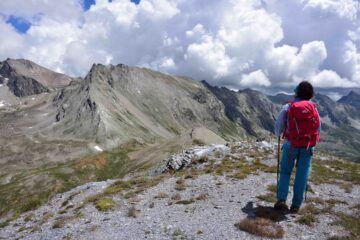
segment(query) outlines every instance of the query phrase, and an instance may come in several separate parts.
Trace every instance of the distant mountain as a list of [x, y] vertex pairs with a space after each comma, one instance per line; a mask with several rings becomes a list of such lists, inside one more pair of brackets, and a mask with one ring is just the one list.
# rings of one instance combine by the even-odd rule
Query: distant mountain
[[279, 94], [272, 96], [268, 96], [269, 99], [273, 102], [277, 104], [279, 104], [283, 105], [291, 101], [293, 101], [294, 95], [290, 95], [282, 93], [279, 93]]
[[355, 107], [360, 108], [360, 93], [356, 93], [355, 91], [351, 91], [347, 96], [344, 96], [337, 101], [340, 103], [347, 104]]
[[20, 59], [15, 60], [13, 59], [8, 59], [3, 62], [0, 62], [0, 84], [6, 84], [14, 95], [18, 97], [23, 97], [50, 91], [51, 89], [65, 86], [69, 84], [72, 79], [64, 74], [57, 73], [45, 68], [38, 65], [28, 60]]

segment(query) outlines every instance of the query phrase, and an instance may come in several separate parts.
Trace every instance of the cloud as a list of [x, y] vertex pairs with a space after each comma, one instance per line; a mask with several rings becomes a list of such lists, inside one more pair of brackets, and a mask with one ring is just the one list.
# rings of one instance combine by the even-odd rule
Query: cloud
[[356, 87], [357, 85], [356, 83], [352, 82], [347, 79], [342, 78], [335, 72], [331, 70], [324, 70], [319, 73], [311, 78], [310, 81], [315, 87], [329, 88], [333, 88], [340, 87], [347, 88]]
[[302, 0], [307, 3], [305, 4], [305, 8], [309, 8], [320, 9], [321, 11], [335, 14], [342, 18], [346, 18], [350, 20], [352, 20], [356, 19], [358, 11], [360, 10], [360, 5], [358, 1], [356, 0]]
[[343, 59], [344, 63], [348, 68], [348, 75], [352, 78], [355, 83], [360, 84], [360, 53], [359, 53], [355, 43], [351, 41], [347, 41], [346, 43], [345, 41], [345, 49]]
[[21, 53], [25, 50], [24, 47], [25, 43], [23, 37], [18, 33], [16, 31], [13, 27], [5, 22], [4, 19], [0, 18], [0, 42], [1, 40], [0, 49], [0, 58], [4, 59], [8, 57], [21, 57]]
[[82, 13], [82, 5], [80, 0], [53, 1], [45, 0], [31, 0], [27, 1], [19, 0], [2, 0], [0, 3], [0, 11], [2, 15], [10, 16], [11, 15], [21, 17], [29, 21], [34, 22], [38, 20], [41, 15], [45, 15], [50, 16], [54, 19], [60, 20], [67, 21], [80, 17]]
[[[74, 76], [84, 76], [93, 63], [114, 64], [121, 63], [151, 68], [173, 74], [189, 76], [199, 80], [204, 79], [213, 84], [227, 86], [234, 89], [243, 87], [284, 88], [290, 87], [305, 79], [311, 79], [317, 86], [330, 87], [360, 86], [359, 27], [359, 5], [357, 1], [349, 0], [296, 0], [292, 1], [262, 0], [196, 1], [174, 0], [143, 0], [137, 5], [127, 0], [99, 0], [86, 11], [82, 8], [82, 0], [56, 1], [39, 0], [35, 1], [3, 0], [0, 3], [0, 58], [27, 58], [47, 67]], [[31, 23], [30, 29], [24, 34], [20, 34], [6, 21], [11, 15], [25, 19]]]
[[263, 87], [267, 87], [271, 85], [271, 83], [269, 79], [267, 77], [262, 71], [263, 70], [259, 70], [255, 71], [250, 73], [251, 74], [243, 75], [240, 83], [242, 84], [240, 85], [247, 87], [245, 86], [256, 87], [258, 86]]

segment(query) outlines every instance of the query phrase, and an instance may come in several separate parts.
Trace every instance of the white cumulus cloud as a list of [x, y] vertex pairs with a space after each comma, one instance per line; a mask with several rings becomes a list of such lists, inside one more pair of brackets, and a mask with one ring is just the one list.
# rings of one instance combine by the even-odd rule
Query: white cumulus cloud
[[[213, 84], [227, 86], [233, 89], [247, 87], [290, 87], [307, 78], [319, 87], [360, 87], [360, 68], [359, 51], [360, 37], [359, 2], [352, 0], [296, 0], [290, 1], [268, 0], [189, 1], [181, 0], [143, 0], [137, 5], [127, 0], [99, 0], [87, 11], [82, 10], [82, 0], [57, 1], [47, 0], [30, 1], [10, 0], [0, 0], [0, 60], [8, 57], [29, 59], [47, 67], [74, 76], [84, 76], [93, 63], [114, 64], [121, 63], [151, 68], [173, 74], [184, 75], [200, 80], [204, 79]], [[21, 34], [7, 22], [10, 16], [15, 16], [25, 19], [31, 23], [30, 29], [25, 33]]]
[[271, 85], [271, 82], [263, 72], [262, 70], [258, 70], [256, 71], [249, 73], [251, 74], [244, 75], [242, 76], [241, 81], [241, 85], [247, 87], [245, 86], [256, 87], [258, 86], [263, 87], [267, 87]]
[[342, 87], [349, 87], [347, 88], [355, 87], [358, 85], [357, 84], [346, 79], [342, 78], [335, 72], [331, 70], [324, 70], [313, 76], [310, 80], [315, 87], [331, 88]]
[[356, 19], [358, 12], [360, 9], [360, 5], [358, 1], [356, 0], [302, 0], [307, 3], [305, 4], [305, 8], [312, 8], [319, 9], [325, 12], [328, 12], [336, 14], [342, 18], [346, 18], [352, 20]]

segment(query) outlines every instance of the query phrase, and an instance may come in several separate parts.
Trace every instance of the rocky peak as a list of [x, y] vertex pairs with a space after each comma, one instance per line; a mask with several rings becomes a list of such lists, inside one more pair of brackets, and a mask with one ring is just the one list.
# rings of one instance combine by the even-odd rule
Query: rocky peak
[[360, 94], [355, 92], [356, 91], [350, 91], [350, 93], [348, 95], [344, 96], [338, 100], [339, 103], [351, 105], [355, 107], [360, 107]]
[[47, 88], [52, 88], [63, 87], [69, 84], [72, 80], [72, 78], [60, 73], [55, 72], [49, 69], [43, 67], [29, 60], [23, 59], [8, 59], [3, 62], [2, 71], [4, 74], [1, 75], [7, 74], [9, 75], [10, 73], [14, 74], [28, 78], [32, 78], [33, 79], [42, 85]]

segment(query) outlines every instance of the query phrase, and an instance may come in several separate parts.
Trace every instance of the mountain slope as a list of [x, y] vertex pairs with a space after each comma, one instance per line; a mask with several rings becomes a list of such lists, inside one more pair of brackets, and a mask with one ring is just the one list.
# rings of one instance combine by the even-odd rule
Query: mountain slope
[[360, 94], [355, 92], [356, 91], [350, 91], [350, 93], [348, 95], [344, 96], [337, 101], [340, 103], [347, 104], [353, 106], [357, 108], [360, 108]]
[[64, 74], [57, 73], [45, 68], [38, 65], [28, 60], [20, 59], [15, 60], [13, 59], [8, 59], [3, 62], [0, 62], [0, 84], [6, 84], [13, 93], [18, 97], [23, 97], [50, 91], [50, 90], [54, 88], [63, 87], [69, 84], [72, 79]]
[[157, 138], [171, 138], [189, 129], [205, 127], [219, 135], [223, 135], [224, 125], [235, 125], [225, 118], [222, 104], [200, 83], [184, 78], [166, 75], [146, 69], [134, 68], [122, 65], [112, 66], [94, 65], [84, 80], [79, 83], [75, 83], [59, 92], [52, 102], [57, 109], [55, 132], [65, 135], [69, 133], [75, 137], [94, 139], [108, 146], [113, 146], [133, 138], [138, 138], [153, 141]]

